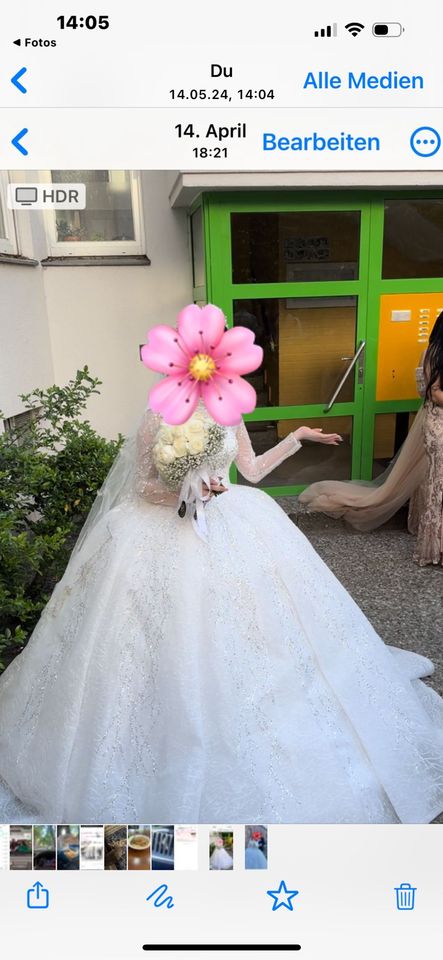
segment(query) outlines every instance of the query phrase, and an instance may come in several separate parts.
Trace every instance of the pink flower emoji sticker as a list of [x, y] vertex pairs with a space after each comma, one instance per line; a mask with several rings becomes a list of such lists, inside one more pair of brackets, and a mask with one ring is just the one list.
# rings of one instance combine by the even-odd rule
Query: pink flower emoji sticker
[[149, 400], [151, 409], [162, 416], [168, 424], [177, 425], [184, 423], [190, 418], [201, 399], [212, 419], [224, 426], [238, 425], [241, 421], [242, 413], [251, 413], [257, 403], [255, 389], [241, 376], [256, 370], [262, 362], [263, 352], [261, 347], [254, 343], [254, 333], [246, 327], [238, 326], [225, 330], [225, 317], [219, 308], [211, 304], [201, 308], [194, 303], [185, 307], [179, 314], [177, 330], [165, 325], [158, 325], [148, 332], [148, 342], [141, 348], [141, 359], [146, 366], [166, 376], [150, 390]]
[[221, 848], [222, 847], [224, 846], [224, 842], [223, 838], [219, 837], [216, 837], [214, 840], [214, 845]]

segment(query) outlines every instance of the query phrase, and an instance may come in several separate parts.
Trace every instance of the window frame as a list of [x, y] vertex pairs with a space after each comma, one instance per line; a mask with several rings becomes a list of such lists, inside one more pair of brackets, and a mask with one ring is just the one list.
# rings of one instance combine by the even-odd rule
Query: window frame
[[[145, 240], [140, 171], [128, 170], [130, 178], [132, 209], [135, 239], [126, 241], [58, 241], [57, 236], [56, 219], [60, 211], [54, 210], [46, 210], [44, 214], [48, 253], [51, 257], [79, 258], [115, 256], [127, 257], [145, 254]], [[51, 183], [51, 171], [43, 171], [40, 182]]]
[[4, 222], [6, 237], [0, 237], [0, 254], [15, 255], [18, 253], [16, 228], [15, 224], [14, 212], [8, 208], [7, 199], [9, 180], [7, 171], [0, 171], [0, 205], [2, 216]]

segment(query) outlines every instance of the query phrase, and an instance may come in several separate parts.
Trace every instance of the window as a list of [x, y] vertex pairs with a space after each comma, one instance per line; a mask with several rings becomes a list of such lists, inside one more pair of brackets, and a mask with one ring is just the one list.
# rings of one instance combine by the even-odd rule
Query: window
[[39, 416], [41, 408], [32, 408], [3, 420], [3, 428], [5, 433], [15, 436], [15, 442], [19, 444], [25, 436], [30, 426]]
[[14, 218], [12, 211], [8, 210], [7, 205], [7, 194], [8, 178], [6, 172], [0, 172], [0, 253], [13, 254], [17, 253]]
[[443, 273], [443, 199], [420, 199], [418, 200], [388, 200], [385, 204], [383, 255], [383, 279], [426, 278], [440, 278]]
[[404, 411], [398, 412], [376, 414], [374, 420], [373, 465], [373, 478], [377, 478], [385, 471], [405, 440], [412, 426], [416, 413]]
[[232, 252], [232, 280], [234, 284], [250, 283], [335, 281], [358, 279], [358, 268], [360, 233], [360, 211], [296, 211], [277, 213], [231, 213]]
[[53, 211], [47, 213], [50, 255], [71, 257], [86, 256], [115, 256], [136, 255], [144, 253], [143, 232], [139, 177], [135, 172], [119, 170], [54, 170], [48, 173], [47, 180], [56, 183], [67, 183], [80, 182], [86, 184], [86, 209], [78, 211], [69, 209]]
[[[345, 297], [271, 298], [233, 300], [233, 324], [250, 328], [254, 333], [256, 343], [263, 348], [263, 361], [260, 367], [247, 377], [257, 392], [258, 407], [328, 404], [346, 369], [356, 349], [357, 309], [357, 297]], [[344, 403], [353, 402], [355, 377], [351, 375], [345, 382], [337, 399]]]
[[[303, 443], [296, 456], [289, 458], [279, 465], [257, 485], [266, 488], [309, 484], [327, 478], [333, 480], [349, 480], [351, 476], [353, 421], [352, 416], [338, 416], [329, 418], [326, 422], [328, 431], [340, 433], [344, 442], [338, 446], [315, 443]], [[254, 452], [258, 455], [265, 453], [281, 440], [302, 425], [325, 429], [325, 420], [321, 418], [305, 418], [301, 420], [248, 421], [246, 425]], [[237, 482], [246, 486], [250, 485], [239, 472]]]

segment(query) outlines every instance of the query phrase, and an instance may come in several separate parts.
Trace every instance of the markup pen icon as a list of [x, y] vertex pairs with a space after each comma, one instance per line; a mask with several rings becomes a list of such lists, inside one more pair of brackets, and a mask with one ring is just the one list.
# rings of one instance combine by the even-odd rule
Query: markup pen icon
[[159, 908], [164, 906], [168, 909], [174, 908], [175, 904], [171, 895], [167, 895], [169, 891], [166, 883], [160, 885], [146, 897], [146, 901], [152, 900], [155, 908]]

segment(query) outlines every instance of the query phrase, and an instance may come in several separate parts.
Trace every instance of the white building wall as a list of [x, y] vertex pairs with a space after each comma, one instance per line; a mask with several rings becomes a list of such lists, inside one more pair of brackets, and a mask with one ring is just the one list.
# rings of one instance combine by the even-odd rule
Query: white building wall
[[[0, 263], [0, 409], [6, 418], [21, 412], [24, 408], [18, 394], [31, 392], [35, 387], [54, 383], [54, 372], [43, 283], [43, 272], [40, 265], [34, 266]], [[46, 256], [45, 238], [40, 219], [27, 213], [19, 216], [15, 215], [15, 223], [19, 253], [31, 261]], [[35, 175], [16, 174], [21, 181], [33, 182]], [[14, 175], [10, 173], [10, 179], [14, 180]]]
[[[132, 430], [145, 405], [149, 389], [156, 377], [139, 362], [138, 346], [145, 341], [148, 329], [158, 323], [173, 324], [180, 309], [192, 300], [192, 275], [186, 211], [171, 209], [169, 201], [170, 179], [167, 173], [159, 171], [142, 173], [142, 197], [147, 253], [152, 265], [130, 266], [58, 266], [34, 267], [0, 264], [0, 408], [8, 417], [23, 409], [16, 396], [36, 386], [65, 383], [74, 376], [77, 369], [87, 365], [91, 373], [103, 381], [100, 396], [91, 397], [87, 413], [94, 427], [105, 436], [112, 437]], [[43, 259], [48, 255], [42, 215], [20, 211], [17, 218], [20, 229], [20, 251], [27, 256]], [[28, 182], [34, 182], [38, 177], [34, 171], [28, 174]]]
[[21, 412], [25, 408], [18, 398], [18, 394], [30, 392], [37, 386], [54, 383], [54, 373], [41, 268], [0, 263], [0, 409], [6, 418]]
[[61, 383], [72, 376], [76, 369], [87, 364], [91, 372], [103, 381], [100, 397], [90, 398], [89, 415], [97, 430], [107, 437], [130, 431], [145, 405], [148, 391], [157, 378], [140, 363], [138, 353], [139, 344], [145, 342], [148, 329], [158, 323], [173, 324], [181, 307], [192, 301], [192, 277], [186, 213], [181, 210], [170, 210], [165, 172], [145, 173], [142, 178], [143, 207], [146, 236], [146, 251], [151, 261], [151, 266], [87, 267], [44, 267], [44, 283], [56, 380]]

